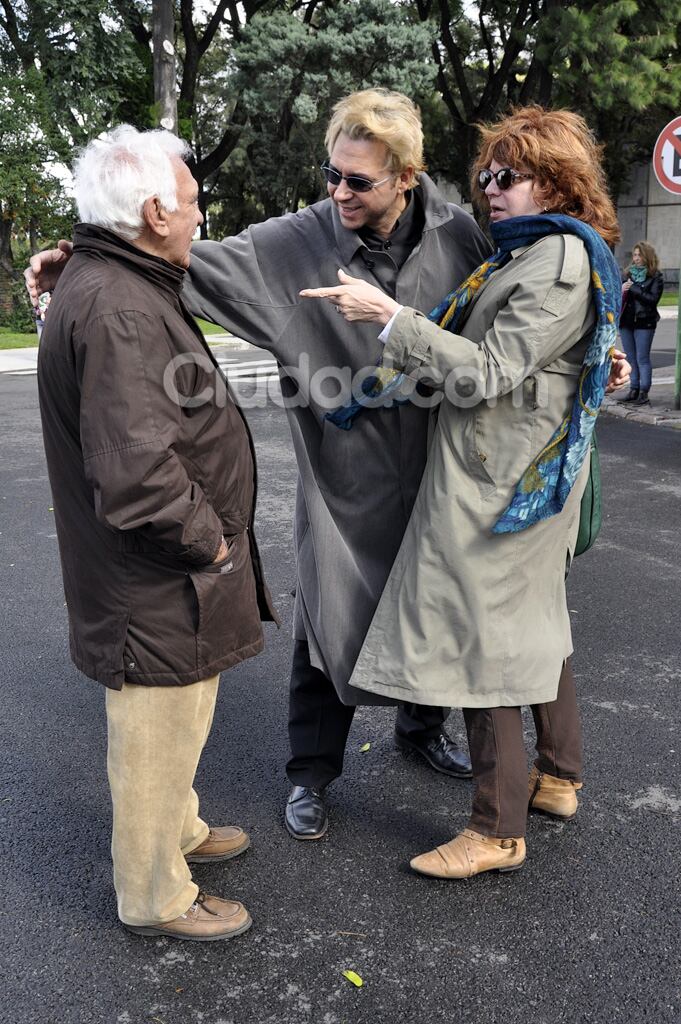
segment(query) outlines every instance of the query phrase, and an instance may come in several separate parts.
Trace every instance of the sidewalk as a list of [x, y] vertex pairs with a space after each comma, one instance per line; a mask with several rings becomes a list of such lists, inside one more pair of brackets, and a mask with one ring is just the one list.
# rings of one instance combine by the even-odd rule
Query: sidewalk
[[[649, 425], [670, 427], [681, 430], [681, 412], [674, 409], [675, 384], [674, 365], [670, 365], [653, 370], [653, 379], [650, 394], [650, 406], [637, 406], [633, 403], [621, 404], [619, 400], [628, 393], [628, 387], [605, 397], [602, 409], [603, 413]], [[659, 311], [661, 320], [676, 320], [678, 314], [677, 307], [661, 307]]]
[[653, 426], [663, 426], [681, 430], [681, 411], [674, 410], [675, 380], [673, 367], [665, 367], [654, 371], [649, 405], [638, 406], [634, 403], [622, 404], [618, 399], [624, 397], [629, 391], [628, 387], [605, 397], [602, 408], [602, 413]]
[[[602, 409], [602, 413], [654, 426], [663, 426], [681, 430], [681, 411], [674, 410], [674, 367], [668, 366], [653, 371], [653, 384], [650, 394], [651, 404], [646, 406], [637, 406], [632, 403], [622, 404], [617, 400], [629, 392], [627, 387], [605, 398]], [[37, 348], [0, 350], [0, 374], [7, 373], [26, 375], [35, 375], [37, 368], [38, 347]], [[228, 335], [211, 335], [207, 339], [210, 346], [217, 349], [239, 351], [254, 350], [252, 345], [245, 341]], [[676, 315], [676, 310], [661, 310], [664, 313]], [[666, 315], [665, 319], [673, 317]]]
[[[37, 369], [38, 349], [37, 344], [35, 347], [0, 350], [0, 374], [7, 373], [27, 375], [34, 375]], [[225, 334], [214, 334], [205, 337], [207, 342], [211, 348], [217, 348], [222, 350], [239, 351], [255, 350], [253, 346], [247, 341]]]

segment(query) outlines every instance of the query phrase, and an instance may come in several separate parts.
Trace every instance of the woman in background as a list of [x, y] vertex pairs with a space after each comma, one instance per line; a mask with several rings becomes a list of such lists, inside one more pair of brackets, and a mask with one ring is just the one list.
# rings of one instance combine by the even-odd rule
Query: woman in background
[[627, 358], [632, 367], [630, 390], [621, 402], [635, 402], [639, 405], [649, 404], [649, 391], [652, 380], [652, 368], [650, 354], [654, 334], [660, 317], [657, 309], [664, 287], [663, 277], [659, 270], [659, 261], [655, 250], [649, 243], [641, 241], [633, 248], [632, 263], [627, 270], [623, 290], [623, 304], [620, 322], [620, 333]]

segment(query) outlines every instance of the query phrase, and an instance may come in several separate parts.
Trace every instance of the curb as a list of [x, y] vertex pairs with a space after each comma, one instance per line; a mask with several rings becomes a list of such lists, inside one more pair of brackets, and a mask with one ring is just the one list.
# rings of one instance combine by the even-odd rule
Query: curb
[[665, 410], [659, 414], [652, 412], [626, 408], [615, 400], [605, 397], [602, 407], [603, 413], [620, 418], [644, 424], [650, 426], [663, 426], [681, 431], [681, 413], [673, 413], [669, 416], [670, 410]]
[[217, 335], [213, 334], [208, 336], [204, 336], [209, 347], [216, 347], [225, 348], [231, 350], [243, 351], [254, 348], [251, 344], [245, 340], [228, 335]]

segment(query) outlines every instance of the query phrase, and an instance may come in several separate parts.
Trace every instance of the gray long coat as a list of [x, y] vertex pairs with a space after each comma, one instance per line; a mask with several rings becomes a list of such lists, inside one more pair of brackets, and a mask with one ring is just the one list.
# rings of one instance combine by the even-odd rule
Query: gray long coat
[[[274, 354], [281, 366], [304, 366], [296, 380], [301, 400], [287, 412], [299, 469], [295, 532], [297, 571], [295, 637], [309, 641], [312, 662], [330, 677], [345, 703], [385, 703], [385, 699], [349, 690], [347, 682], [396, 555], [415, 500], [426, 459], [429, 411], [411, 404], [362, 415], [348, 432], [324, 420], [324, 414], [340, 402], [324, 405], [309, 391], [314, 373], [325, 367], [351, 367], [352, 373], [376, 363], [382, 351], [375, 325], [347, 324], [327, 301], [299, 299], [300, 288], [334, 284], [339, 266], [352, 275], [376, 283], [365, 262], [368, 252], [356, 234], [341, 226], [334, 204], [327, 199], [295, 214], [251, 226], [238, 236], [219, 242], [195, 242], [185, 300], [193, 313], [216, 322]], [[397, 301], [427, 312], [489, 254], [489, 245], [469, 214], [446, 202], [425, 174], [420, 186], [426, 219], [422, 239], [399, 272]], [[290, 375], [281, 371], [283, 395], [296, 393]]]
[[510, 502], [521, 475], [571, 409], [586, 344], [595, 323], [588, 258], [582, 242], [574, 235], [553, 235], [514, 252], [512, 262], [492, 275], [476, 296], [460, 337], [442, 330], [412, 310], [403, 310], [394, 321], [385, 355], [409, 373], [428, 367], [443, 380], [454, 369], [479, 382], [478, 391], [461, 406], [446, 399], [442, 402], [422, 484], [406, 534], [352, 676], [351, 684], [401, 701], [468, 707], [532, 704], [555, 700], [562, 662], [573, 651], [564, 582], [566, 551], [574, 551], [580, 503], [589, 467], [585, 465], [561, 513], [517, 533], [494, 535], [490, 529]]

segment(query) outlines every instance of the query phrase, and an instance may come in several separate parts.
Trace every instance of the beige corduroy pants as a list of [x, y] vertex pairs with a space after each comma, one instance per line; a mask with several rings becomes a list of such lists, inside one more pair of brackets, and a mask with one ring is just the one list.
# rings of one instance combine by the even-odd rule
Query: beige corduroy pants
[[190, 907], [199, 892], [184, 857], [208, 837], [208, 825], [198, 816], [199, 802], [193, 783], [201, 752], [209, 735], [217, 697], [219, 676], [185, 686], [149, 686], [124, 684], [121, 691], [106, 689], [106, 705], [108, 732], [108, 775], [113, 805], [112, 856], [119, 917], [125, 924], [142, 925], [172, 921]]

